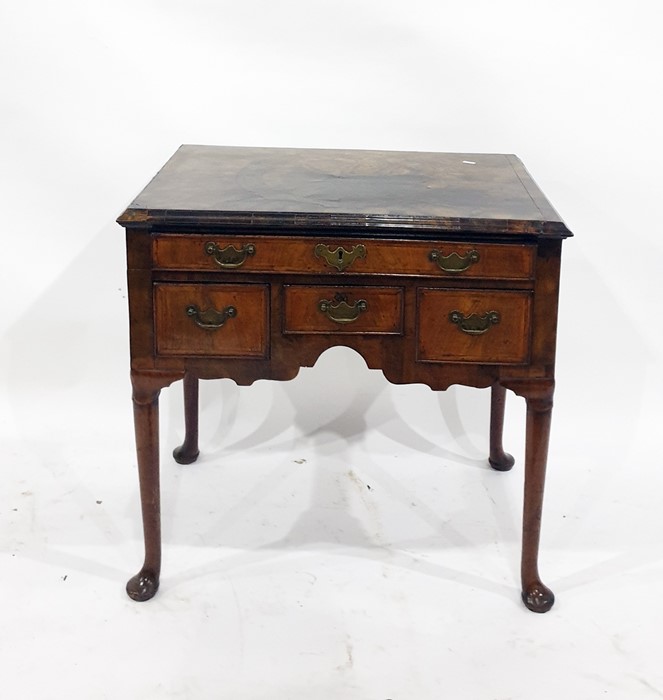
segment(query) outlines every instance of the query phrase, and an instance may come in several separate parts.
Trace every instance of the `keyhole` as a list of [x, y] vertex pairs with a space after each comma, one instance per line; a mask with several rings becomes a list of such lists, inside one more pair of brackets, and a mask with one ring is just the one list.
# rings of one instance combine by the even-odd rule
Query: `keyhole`
[[343, 249], [339, 249], [338, 252], [338, 257], [340, 263], [341, 261], [342, 263], [344, 250]]

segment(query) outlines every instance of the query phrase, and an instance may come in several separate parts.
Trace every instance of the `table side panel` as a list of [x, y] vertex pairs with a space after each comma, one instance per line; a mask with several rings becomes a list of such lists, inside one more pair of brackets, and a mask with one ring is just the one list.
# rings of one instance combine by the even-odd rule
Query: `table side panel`
[[531, 364], [544, 368], [546, 376], [553, 378], [556, 352], [557, 325], [562, 240], [547, 240], [540, 242], [537, 252], [535, 275], [536, 279], [532, 318], [532, 341]]

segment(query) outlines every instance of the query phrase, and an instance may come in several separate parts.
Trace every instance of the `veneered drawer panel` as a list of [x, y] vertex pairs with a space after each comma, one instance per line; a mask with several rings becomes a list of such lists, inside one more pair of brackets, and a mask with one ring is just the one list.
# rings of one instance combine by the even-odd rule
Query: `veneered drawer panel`
[[403, 326], [403, 292], [402, 288], [384, 287], [304, 286], [294, 285], [284, 287], [284, 333], [310, 333], [393, 334], [401, 334]]
[[418, 346], [418, 361], [430, 361], [477, 362], [495, 364], [518, 364], [527, 362], [529, 355], [531, 296], [529, 292], [512, 291], [460, 292], [436, 289], [420, 289], [418, 296], [417, 338]]
[[260, 273], [371, 275], [380, 274], [428, 276], [439, 278], [458, 278], [529, 279], [533, 277], [535, 246], [523, 244], [506, 244], [392, 240], [259, 236], [217, 237], [207, 235], [161, 234], [153, 238], [153, 254], [156, 269]]
[[371, 271], [385, 271], [391, 274], [426, 276], [441, 278], [533, 279], [535, 247], [531, 245], [449, 242], [399, 242], [377, 241], [366, 245], [366, 260]]
[[154, 295], [156, 350], [159, 355], [170, 355], [267, 358], [269, 343], [269, 307], [268, 286], [259, 284], [233, 285], [209, 284], [164, 284], [154, 285]]
[[324, 271], [322, 262], [314, 254], [315, 242], [303, 239], [272, 237], [218, 237], [191, 235], [164, 234], [155, 238], [153, 242], [153, 252], [156, 269], [211, 271], [227, 274], [234, 272], [262, 273], [266, 272], [301, 273], [309, 273], [314, 274], [327, 271], [336, 271], [330, 268]]

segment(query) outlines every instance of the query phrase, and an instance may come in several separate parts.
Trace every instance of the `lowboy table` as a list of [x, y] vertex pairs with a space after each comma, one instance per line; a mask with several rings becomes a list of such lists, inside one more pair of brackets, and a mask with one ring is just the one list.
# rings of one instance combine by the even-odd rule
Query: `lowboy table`
[[289, 380], [331, 346], [346, 345], [361, 354], [370, 368], [381, 369], [390, 383], [422, 383], [441, 391], [453, 384], [491, 388], [490, 465], [501, 472], [511, 468], [514, 460], [502, 448], [505, 390], [524, 396], [527, 406], [522, 562], [522, 599], [530, 611], [545, 612], [554, 604], [554, 594], [542, 583], [538, 571], [540, 525], [552, 405], [561, 242], [571, 234], [517, 158], [503, 155], [182, 146], [117, 221], [126, 228], [133, 400], [145, 547], [144, 566], [127, 584], [128, 596], [141, 602], [152, 597], [158, 589], [161, 559], [158, 406], [159, 390], [177, 380], [184, 379], [185, 442], [173, 452], [178, 463], [189, 464], [198, 457], [198, 379], [229, 378], [244, 386], [258, 379]]

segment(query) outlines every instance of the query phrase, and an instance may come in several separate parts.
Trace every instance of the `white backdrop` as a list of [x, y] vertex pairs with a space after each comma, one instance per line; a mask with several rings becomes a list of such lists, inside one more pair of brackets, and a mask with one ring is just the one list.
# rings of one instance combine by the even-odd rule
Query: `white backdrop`
[[[659, 0], [408, 0], [286, 0], [151, 0], [4, 2], [0, 6], [0, 199], [2, 252], [0, 256], [0, 433], [11, 479], [25, 469], [16, 493], [64, 473], [70, 452], [121, 449], [129, 464], [134, 459], [129, 395], [124, 240], [114, 220], [180, 143], [517, 153], [575, 235], [564, 244], [558, 360], [558, 387], [551, 457], [562, 463], [551, 497], [583, 524], [559, 537], [613, 557], [607, 573], [661, 559], [661, 524], [656, 493], [661, 486], [658, 436], [663, 415], [661, 304], [663, 298], [661, 204], [663, 42]], [[350, 353], [333, 353], [323, 360], [326, 371], [346, 377], [328, 405], [343, 408], [342, 387], [387, 394], [416, 424], [431, 399], [379, 383]], [[215, 391], [234, 402], [235, 420], [246, 421], [285, 394], [296, 408], [300, 389], [263, 384], [244, 390], [206, 388], [203, 406], [212, 407]], [[450, 424], [480, 435], [487, 398], [477, 392], [453, 390], [440, 402]], [[181, 423], [178, 401], [165, 396], [164, 435], [172, 446]], [[522, 442], [522, 406], [510, 400], [507, 438]], [[118, 473], [100, 470], [90, 477], [90, 490], [130, 478], [128, 468]], [[14, 527], [14, 491], [9, 491], [0, 514]], [[62, 529], [76, 526], [73, 514]]]

